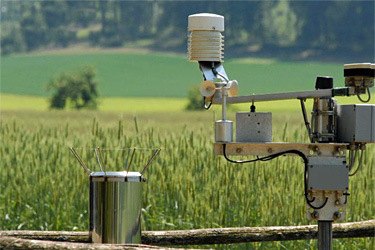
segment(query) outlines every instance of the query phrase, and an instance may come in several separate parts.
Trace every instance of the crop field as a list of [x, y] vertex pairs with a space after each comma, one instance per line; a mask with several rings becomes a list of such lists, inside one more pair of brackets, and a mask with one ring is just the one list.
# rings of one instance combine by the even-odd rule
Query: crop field
[[[222, 157], [213, 156], [213, 122], [219, 115], [218, 111], [196, 112], [141, 113], [137, 114], [109, 112], [82, 111], [24, 111], [6, 110], [1, 113], [0, 133], [1, 139], [0, 151], [1, 159], [0, 184], [0, 230], [14, 229], [63, 230], [88, 230], [88, 178], [67, 147], [92, 148], [96, 146], [111, 148], [137, 147], [142, 148], [162, 148], [160, 156], [146, 174], [148, 182], [144, 184], [142, 230], [189, 229], [198, 228], [314, 224], [305, 219], [305, 203], [303, 195], [303, 162], [296, 157], [281, 157], [270, 162], [240, 165], [227, 163]], [[350, 180], [350, 197], [347, 208], [347, 222], [374, 219], [375, 203], [375, 147], [371, 145], [367, 150], [363, 169]], [[274, 114], [273, 141], [305, 142], [307, 138], [300, 115], [293, 113], [287, 114]], [[247, 244], [214, 246], [223, 249], [316, 249], [316, 240], [301, 241], [252, 243]], [[374, 238], [334, 240], [334, 249], [374, 249], [375, 244]], [[110, 165], [111, 169], [122, 169], [121, 159], [118, 164]], [[140, 162], [131, 166], [135, 170], [139, 170], [144, 163]], [[89, 167], [94, 168], [91, 160]]]
[[[160, 155], [147, 172], [143, 195], [142, 229], [149, 230], [188, 229], [220, 227], [263, 226], [317, 224], [306, 220], [303, 190], [303, 162], [296, 157], [279, 157], [271, 162], [239, 165], [226, 162], [223, 158], [213, 155], [214, 123], [220, 116], [219, 106], [205, 112], [185, 112], [187, 91], [190, 86], [199, 84], [203, 79], [196, 63], [188, 63], [185, 56], [137, 52], [127, 53], [60, 53], [26, 54], [1, 57], [0, 132], [0, 230], [15, 229], [56, 230], [88, 230], [88, 178], [69, 150], [70, 146], [78, 147], [78, 153], [82, 153], [90, 168], [98, 170], [91, 149], [95, 147], [114, 149], [136, 147], [140, 149], [131, 170], [140, 171], [151, 152], [140, 148], [162, 148]], [[337, 63], [279, 62], [267, 59], [244, 58], [225, 61], [225, 68], [229, 76], [238, 80], [240, 85], [239, 95], [314, 89], [316, 75], [332, 75], [335, 79], [335, 87], [343, 86], [342, 65]], [[48, 110], [48, 93], [43, 88], [50, 78], [62, 72], [73, 70], [85, 65], [95, 65], [99, 84], [99, 107], [98, 111]], [[375, 145], [369, 145], [365, 157], [364, 165], [360, 172], [350, 179], [350, 197], [348, 202], [346, 222], [374, 219], [375, 203]], [[257, 111], [273, 111], [273, 141], [296, 142], [308, 142], [298, 101], [277, 101], [257, 104]], [[271, 242], [215, 246], [198, 246], [225, 249], [316, 249], [316, 240]], [[375, 238], [334, 240], [333, 249], [375, 249]], [[110, 170], [124, 170], [124, 153], [106, 154]], [[229, 119], [234, 120], [235, 110], [249, 111], [249, 105], [229, 105]], [[356, 98], [340, 98], [339, 103], [358, 103]], [[307, 101], [307, 109], [311, 111], [311, 101]]]

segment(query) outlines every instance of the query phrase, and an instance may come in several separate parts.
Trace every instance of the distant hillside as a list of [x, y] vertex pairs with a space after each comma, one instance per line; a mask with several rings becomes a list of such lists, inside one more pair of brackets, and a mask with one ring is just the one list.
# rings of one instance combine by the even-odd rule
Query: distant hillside
[[[99, 92], [101, 97], [186, 97], [188, 88], [192, 85], [198, 85], [202, 80], [202, 75], [198, 68], [197, 63], [191, 63], [183, 56], [167, 54], [140, 53], [136, 54], [130, 53], [122, 53], [114, 51], [108, 52], [103, 51], [93, 53], [37, 54], [2, 56], [1, 73], [1, 93], [44, 96], [48, 95], [44, 87], [51, 77], [55, 76], [62, 72], [71, 71], [84, 65], [92, 65], [96, 67], [99, 84]], [[263, 59], [245, 58], [246, 59], [228, 60], [223, 63], [229, 78], [238, 80], [240, 85], [239, 94], [264, 93], [313, 89], [315, 84], [316, 75], [332, 75], [335, 79], [335, 86], [343, 86], [342, 64], [332, 63], [312, 63], [302, 62], [296, 63], [275, 61]]]

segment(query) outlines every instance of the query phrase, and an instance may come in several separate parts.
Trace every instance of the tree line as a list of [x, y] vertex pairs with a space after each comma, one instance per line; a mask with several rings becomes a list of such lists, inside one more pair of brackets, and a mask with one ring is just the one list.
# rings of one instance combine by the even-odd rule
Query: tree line
[[152, 0], [144, 1], [118, 1], [114, 0], [102, 1], [98, 0], [82, 1], [57, 0], [52, 1], [1, 1], [1, 54], [30, 51], [42, 48], [51, 48], [66, 47], [73, 44], [82, 43], [92, 46], [109, 47], [120, 47], [127, 43], [142, 41], [148, 46], [161, 50], [186, 50], [187, 22], [187, 15], [203, 12], [220, 14], [225, 16], [225, 46], [237, 48], [241, 51], [278, 50], [308, 50], [343, 51], [354, 53], [373, 52], [374, 44], [374, 7], [372, 1], [293, 1], [289, 0], [261, 1], [159, 1]]

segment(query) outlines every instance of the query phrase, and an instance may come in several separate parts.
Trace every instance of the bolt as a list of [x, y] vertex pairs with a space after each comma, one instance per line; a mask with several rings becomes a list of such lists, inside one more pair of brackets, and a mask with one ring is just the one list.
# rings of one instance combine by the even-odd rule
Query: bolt
[[340, 201], [338, 200], [336, 200], [335, 203], [335, 205], [340, 205]]
[[344, 155], [344, 152], [342, 148], [341, 147], [337, 147], [337, 153], [340, 155]]
[[241, 153], [242, 152], [242, 148], [237, 148], [236, 151], [237, 153]]
[[272, 148], [268, 148], [268, 153], [272, 153], [273, 152]]
[[311, 214], [310, 214], [312, 219], [318, 219], [319, 217], [319, 213], [318, 212], [314, 210]]
[[339, 212], [335, 212], [333, 216], [334, 219], [337, 220], [341, 218], [342, 214]]

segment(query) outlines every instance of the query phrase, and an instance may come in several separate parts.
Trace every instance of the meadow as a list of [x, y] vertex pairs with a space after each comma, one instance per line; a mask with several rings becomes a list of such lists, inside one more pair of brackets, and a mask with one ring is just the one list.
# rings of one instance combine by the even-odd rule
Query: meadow
[[[70, 146], [78, 147], [92, 169], [97, 169], [93, 156], [82, 148], [104, 147], [113, 149], [134, 147], [143, 148], [162, 148], [160, 155], [146, 173], [143, 196], [142, 230], [158, 230], [226, 227], [317, 224], [306, 220], [303, 190], [303, 162], [297, 157], [279, 157], [271, 162], [240, 165], [228, 163], [224, 159], [213, 154], [214, 122], [220, 118], [218, 106], [207, 112], [185, 112], [187, 88], [202, 81], [196, 64], [187, 62], [184, 56], [143, 53], [105, 53], [83, 54], [68, 53], [63, 55], [59, 54], [16, 55], [1, 58], [0, 184], [0, 230], [15, 229], [56, 230], [88, 230], [88, 178], [69, 150]], [[335, 86], [343, 86], [342, 65], [335, 63], [298, 63], [248, 59], [227, 60], [225, 67], [229, 76], [234, 76], [240, 82], [240, 94], [259, 93], [313, 89], [316, 75], [332, 75], [336, 78]], [[47, 95], [43, 87], [53, 75], [79, 67], [86, 64], [93, 64], [98, 71], [100, 97], [98, 111], [49, 110]], [[364, 168], [350, 180], [349, 191], [351, 195], [348, 202], [346, 222], [374, 219], [375, 203], [375, 145], [369, 145], [365, 157]], [[273, 141], [307, 142], [307, 134], [303, 124], [298, 101], [257, 103], [257, 111], [273, 111]], [[221, 249], [316, 249], [316, 240], [284, 242], [269, 242], [216, 246]], [[375, 238], [334, 240], [334, 249], [375, 249]], [[229, 118], [234, 120], [235, 110], [246, 111], [250, 105], [234, 105], [229, 108]], [[124, 160], [119, 158], [109, 164], [112, 170], [123, 170]], [[140, 156], [131, 169], [140, 171], [145, 160]], [[357, 102], [356, 98], [343, 98], [340, 103]], [[307, 109], [311, 109], [311, 102], [307, 102]], [[150, 151], [139, 151], [147, 156]]]
[[[1, 57], [1, 93], [38, 96], [48, 96], [45, 86], [51, 78], [63, 72], [72, 71], [85, 65], [93, 65], [97, 70], [97, 78], [99, 82], [99, 93], [101, 97], [186, 97], [190, 86], [197, 85], [203, 80], [197, 64], [187, 62], [186, 56], [172, 54], [138, 53], [90, 53], [78, 52], [76, 53], [54, 54], [25, 54], [5, 56]], [[338, 63], [304, 62], [278, 62], [273, 60], [246, 58], [225, 61], [224, 66], [229, 77], [238, 80], [240, 85], [239, 94], [266, 93], [288, 91], [308, 90], [315, 88], [315, 80], [317, 75], [332, 75], [335, 80], [335, 86], [340, 87], [344, 85], [343, 70], [343, 65]]]

